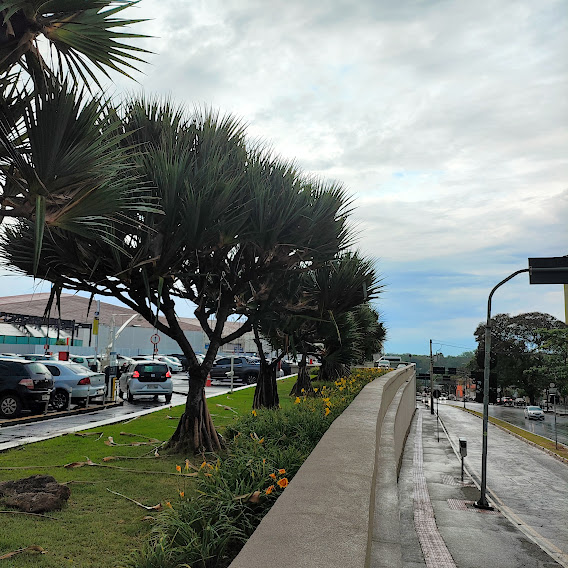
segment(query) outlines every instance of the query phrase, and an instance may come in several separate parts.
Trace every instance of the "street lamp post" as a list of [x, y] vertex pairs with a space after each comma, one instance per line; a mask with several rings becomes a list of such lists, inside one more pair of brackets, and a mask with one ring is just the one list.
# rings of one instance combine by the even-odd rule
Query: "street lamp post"
[[494, 292], [502, 285], [520, 273], [528, 272], [531, 268], [527, 268], [515, 272], [496, 285], [491, 291], [488, 298], [487, 319], [485, 330], [484, 377], [483, 410], [483, 428], [482, 451], [482, 468], [481, 491], [479, 500], [474, 504], [477, 508], [486, 509], [492, 509], [488, 502], [486, 497], [487, 477], [487, 440], [488, 418], [489, 394], [490, 360], [491, 338], [491, 302]]

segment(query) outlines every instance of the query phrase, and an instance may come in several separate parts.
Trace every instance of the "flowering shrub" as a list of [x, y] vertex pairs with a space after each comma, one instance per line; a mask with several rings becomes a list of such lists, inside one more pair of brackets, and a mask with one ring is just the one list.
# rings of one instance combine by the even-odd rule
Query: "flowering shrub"
[[[223, 455], [206, 457], [199, 466], [193, 466], [197, 473], [190, 483], [196, 483], [195, 490], [189, 496], [185, 484], [187, 478], [179, 464], [175, 469], [184, 482], [176, 499], [172, 499], [156, 525], [151, 540], [143, 551], [132, 558], [131, 565], [141, 568], [173, 568], [179, 566], [190, 566], [194, 568], [223, 568], [228, 566], [280, 494], [287, 487], [297, 471], [333, 421], [349, 404], [365, 385], [385, 372], [377, 369], [357, 369], [350, 375], [332, 383], [315, 386], [314, 393], [294, 398], [289, 408], [276, 410], [256, 410], [240, 418], [223, 432], [228, 446]], [[185, 460], [185, 471], [191, 467], [190, 460]]]

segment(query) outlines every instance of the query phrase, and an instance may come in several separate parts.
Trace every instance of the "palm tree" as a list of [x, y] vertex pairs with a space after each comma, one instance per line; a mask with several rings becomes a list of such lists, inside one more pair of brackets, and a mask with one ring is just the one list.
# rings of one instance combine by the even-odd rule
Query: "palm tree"
[[[354, 347], [357, 343], [357, 331], [353, 325], [348, 326], [347, 321], [353, 317], [346, 315], [358, 306], [377, 297], [382, 287], [379, 283], [372, 261], [361, 256], [357, 253], [348, 252], [341, 255], [317, 269], [310, 272], [305, 287], [305, 295], [313, 300], [317, 306], [317, 310], [295, 316], [291, 323], [294, 330], [291, 335], [302, 356], [299, 366], [297, 381], [290, 394], [312, 393], [311, 381], [306, 366], [308, 349], [315, 344], [327, 340], [328, 344], [335, 341], [341, 344], [348, 341]], [[350, 357], [342, 364], [346, 364], [354, 359]]]
[[319, 333], [324, 346], [320, 371], [317, 379], [324, 381], [330, 381], [337, 380], [346, 373], [353, 364], [361, 364], [371, 359], [373, 354], [380, 352], [380, 348], [385, 338], [385, 328], [379, 321], [379, 314], [366, 302], [341, 315], [332, 322], [323, 322], [319, 329]]
[[[129, 1], [95, 0], [14, 0], [0, 2], [2, 21], [0, 28], [0, 222], [7, 217], [26, 219], [36, 223], [35, 260], [36, 267], [45, 228], [61, 227], [74, 232], [99, 238], [107, 232], [109, 220], [127, 209], [157, 209], [147, 198], [148, 194], [124, 168], [125, 161], [118, 143], [121, 126], [108, 102], [99, 97], [86, 96], [91, 84], [101, 86], [91, 66], [108, 75], [107, 68], [128, 75], [127, 70], [135, 68], [131, 62], [143, 61], [133, 54], [146, 51], [115, 40], [145, 37], [115, 30], [141, 20], [116, 19], [116, 14], [137, 2]], [[37, 41], [45, 38], [52, 52], [55, 69], [51, 69], [41, 53]]]
[[[10, 73], [16, 65], [25, 70], [32, 79], [36, 90], [40, 88], [44, 79], [55, 72], [61, 74], [67, 69], [75, 83], [79, 80], [88, 85], [89, 79], [100, 87], [98, 78], [90, 67], [94, 67], [108, 77], [108, 68], [128, 76], [127, 70], [135, 70], [134, 62], [143, 62], [135, 53], [149, 53], [145, 50], [116, 40], [123, 39], [141, 38], [146, 36], [115, 30], [144, 20], [122, 19], [114, 17], [121, 11], [138, 3], [138, 0], [2, 0], [0, 4], [2, 23], [0, 27], [0, 75]], [[41, 53], [37, 43], [42, 37], [46, 40], [56, 63], [57, 69], [52, 71]]]
[[[117, 226], [108, 236], [120, 240], [121, 246], [112, 248], [104, 240], [91, 243], [72, 237], [67, 230], [55, 229], [46, 234], [37, 274], [63, 287], [114, 296], [152, 322], [158, 330], [177, 341], [189, 362], [190, 388], [184, 412], [169, 444], [178, 451], [212, 450], [220, 445], [204, 399], [204, 388], [208, 372], [220, 347], [252, 329], [251, 307], [271, 297], [271, 286], [294, 268], [314, 266], [336, 256], [349, 232], [347, 228], [348, 201], [342, 188], [308, 179], [290, 164], [274, 158], [257, 146], [251, 147], [246, 142], [244, 128], [237, 120], [207, 110], [188, 117], [184, 110], [169, 103], [141, 98], [130, 102], [122, 113], [126, 136], [121, 142], [125, 148], [137, 148], [131, 155], [133, 170], [151, 187], [162, 204], [163, 215], [150, 211], [128, 213], [126, 223]], [[174, 303], [175, 297], [189, 300], [196, 305], [195, 314], [208, 337], [210, 345], [203, 362], [199, 362], [180, 325]], [[29, 274], [33, 266], [33, 258], [26, 246], [34, 237], [33, 225], [23, 223], [7, 230], [2, 249], [7, 262]], [[225, 323], [231, 316], [243, 314], [242, 327], [228, 335], [223, 334]]]

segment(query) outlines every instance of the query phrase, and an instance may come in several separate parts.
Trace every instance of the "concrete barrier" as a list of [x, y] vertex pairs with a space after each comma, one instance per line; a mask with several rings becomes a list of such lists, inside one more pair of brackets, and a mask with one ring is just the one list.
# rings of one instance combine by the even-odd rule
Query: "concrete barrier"
[[278, 562], [287, 566], [317, 568], [352, 568], [401, 565], [400, 536], [397, 477], [403, 448], [415, 407], [415, 370], [413, 366], [388, 373], [366, 386], [347, 409], [336, 419], [230, 566], [234, 568], [264, 568]]

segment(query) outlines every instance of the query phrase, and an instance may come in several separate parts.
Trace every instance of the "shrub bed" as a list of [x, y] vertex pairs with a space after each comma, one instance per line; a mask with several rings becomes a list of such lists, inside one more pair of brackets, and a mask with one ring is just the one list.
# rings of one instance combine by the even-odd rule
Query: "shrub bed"
[[192, 491], [188, 495], [183, 485], [185, 469], [191, 467], [189, 459], [177, 467], [180, 477], [178, 495], [172, 497], [165, 511], [159, 515], [148, 543], [141, 551], [130, 557], [129, 565], [141, 568], [222, 568], [228, 566], [278, 497], [288, 484], [335, 418], [340, 415], [365, 385], [385, 372], [375, 369], [356, 369], [350, 376], [329, 384], [314, 383], [314, 396], [298, 396], [278, 410], [257, 410], [227, 425], [224, 431], [227, 447], [221, 455], [205, 455], [198, 471], [198, 475], [192, 482]]

